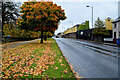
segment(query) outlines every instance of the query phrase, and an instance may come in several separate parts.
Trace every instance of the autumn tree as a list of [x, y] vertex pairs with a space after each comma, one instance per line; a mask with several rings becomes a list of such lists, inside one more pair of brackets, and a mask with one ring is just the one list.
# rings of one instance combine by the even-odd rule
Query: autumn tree
[[22, 4], [20, 13], [22, 13], [21, 16], [22, 17], [18, 19], [18, 23], [17, 23], [20, 27], [22, 29], [34, 31], [41, 31], [41, 43], [43, 43], [43, 34], [46, 30], [48, 31], [52, 30], [55, 31], [58, 27], [59, 22], [60, 24], [60, 20], [65, 20], [66, 18], [64, 11], [65, 10], [62, 10], [61, 6], [57, 6], [57, 4], [53, 4], [53, 2], [49, 1], [51, 2], [24, 2], [24, 4]]

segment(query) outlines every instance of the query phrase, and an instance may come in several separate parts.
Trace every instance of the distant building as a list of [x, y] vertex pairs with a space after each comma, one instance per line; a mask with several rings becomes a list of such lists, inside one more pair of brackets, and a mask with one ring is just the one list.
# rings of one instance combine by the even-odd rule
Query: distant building
[[61, 33], [61, 38], [64, 38], [64, 32]]
[[61, 36], [62, 33], [61, 32], [57, 34], [56, 37], [57, 38], [62, 38], [62, 34]]
[[112, 23], [114, 20], [109, 17], [106, 19], [105, 20], [105, 29], [109, 31], [109, 35], [105, 36], [104, 37], [104, 41], [111, 42], [113, 41], [113, 36], [112, 38], [113, 33], [112, 29], [113, 31], [113, 24]]
[[76, 38], [77, 26], [73, 26], [75, 27], [70, 28], [65, 31], [64, 32], [65, 37], [66, 37], [69, 38], [67, 37], [72, 38]]
[[112, 29], [113, 25], [111, 22], [115, 21], [109, 17], [106, 19], [105, 20], [105, 29], [108, 30], [112, 30], [113, 28]]
[[73, 33], [77, 31], [77, 27], [75, 26], [73, 27], [68, 29], [63, 33], [66, 34]]

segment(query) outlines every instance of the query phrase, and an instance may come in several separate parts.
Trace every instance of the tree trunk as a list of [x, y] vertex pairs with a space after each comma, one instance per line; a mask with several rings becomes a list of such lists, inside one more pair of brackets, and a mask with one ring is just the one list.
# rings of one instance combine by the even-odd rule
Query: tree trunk
[[45, 34], [44, 39], [46, 42], [47, 37]]
[[43, 43], [43, 28], [41, 31], [41, 43]]
[[5, 44], [6, 42], [6, 37], [4, 38], [5, 40]]

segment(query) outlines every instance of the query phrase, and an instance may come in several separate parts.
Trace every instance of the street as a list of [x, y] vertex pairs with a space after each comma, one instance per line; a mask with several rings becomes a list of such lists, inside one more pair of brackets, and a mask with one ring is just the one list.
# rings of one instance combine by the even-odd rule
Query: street
[[112, 46], [101, 44], [93, 43], [81, 40], [73, 39], [57, 38], [55, 38], [55, 39], [58, 44], [58, 45], [66, 58], [68, 59], [68, 63], [72, 63], [71, 64], [74, 68], [73, 70], [79, 74], [79, 76], [81, 76], [85, 78], [118, 78], [118, 47]]

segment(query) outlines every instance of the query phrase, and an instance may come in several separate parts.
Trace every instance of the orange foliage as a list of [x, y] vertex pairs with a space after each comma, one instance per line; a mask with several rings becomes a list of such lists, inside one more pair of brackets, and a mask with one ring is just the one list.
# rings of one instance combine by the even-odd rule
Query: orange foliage
[[22, 17], [24, 15], [21, 14], [20, 16]]
[[[31, 24], [32, 25], [34, 24], [30, 22], [31, 20], [34, 21], [40, 21], [36, 23], [36, 22], [34, 23], [36, 26], [35, 25], [34, 30], [38, 30], [42, 28], [44, 30], [56, 30], [58, 27], [58, 23], [60, 20], [64, 20], [66, 18], [65, 14], [61, 14], [64, 13], [64, 10], [61, 9], [61, 6], [57, 6], [57, 4], [53, 4], [53, 2], [51, 1], [47, 2], [24, 2], [24, 4], [19, 8], [23, 9], [19, 12], [24, 13], [20, 15], [22, 16], [26, 16], [27, 19], [25, 19], [27, 24]], [[23, 20], [17, 22], [19, 22], [20, 25]], [[53, 23], [54, 21], [54, 25]], [[57, 27], [54, 27], [55, 26]]]
[[27, 4], [29, 2], [24, 2], [24, 4]]

